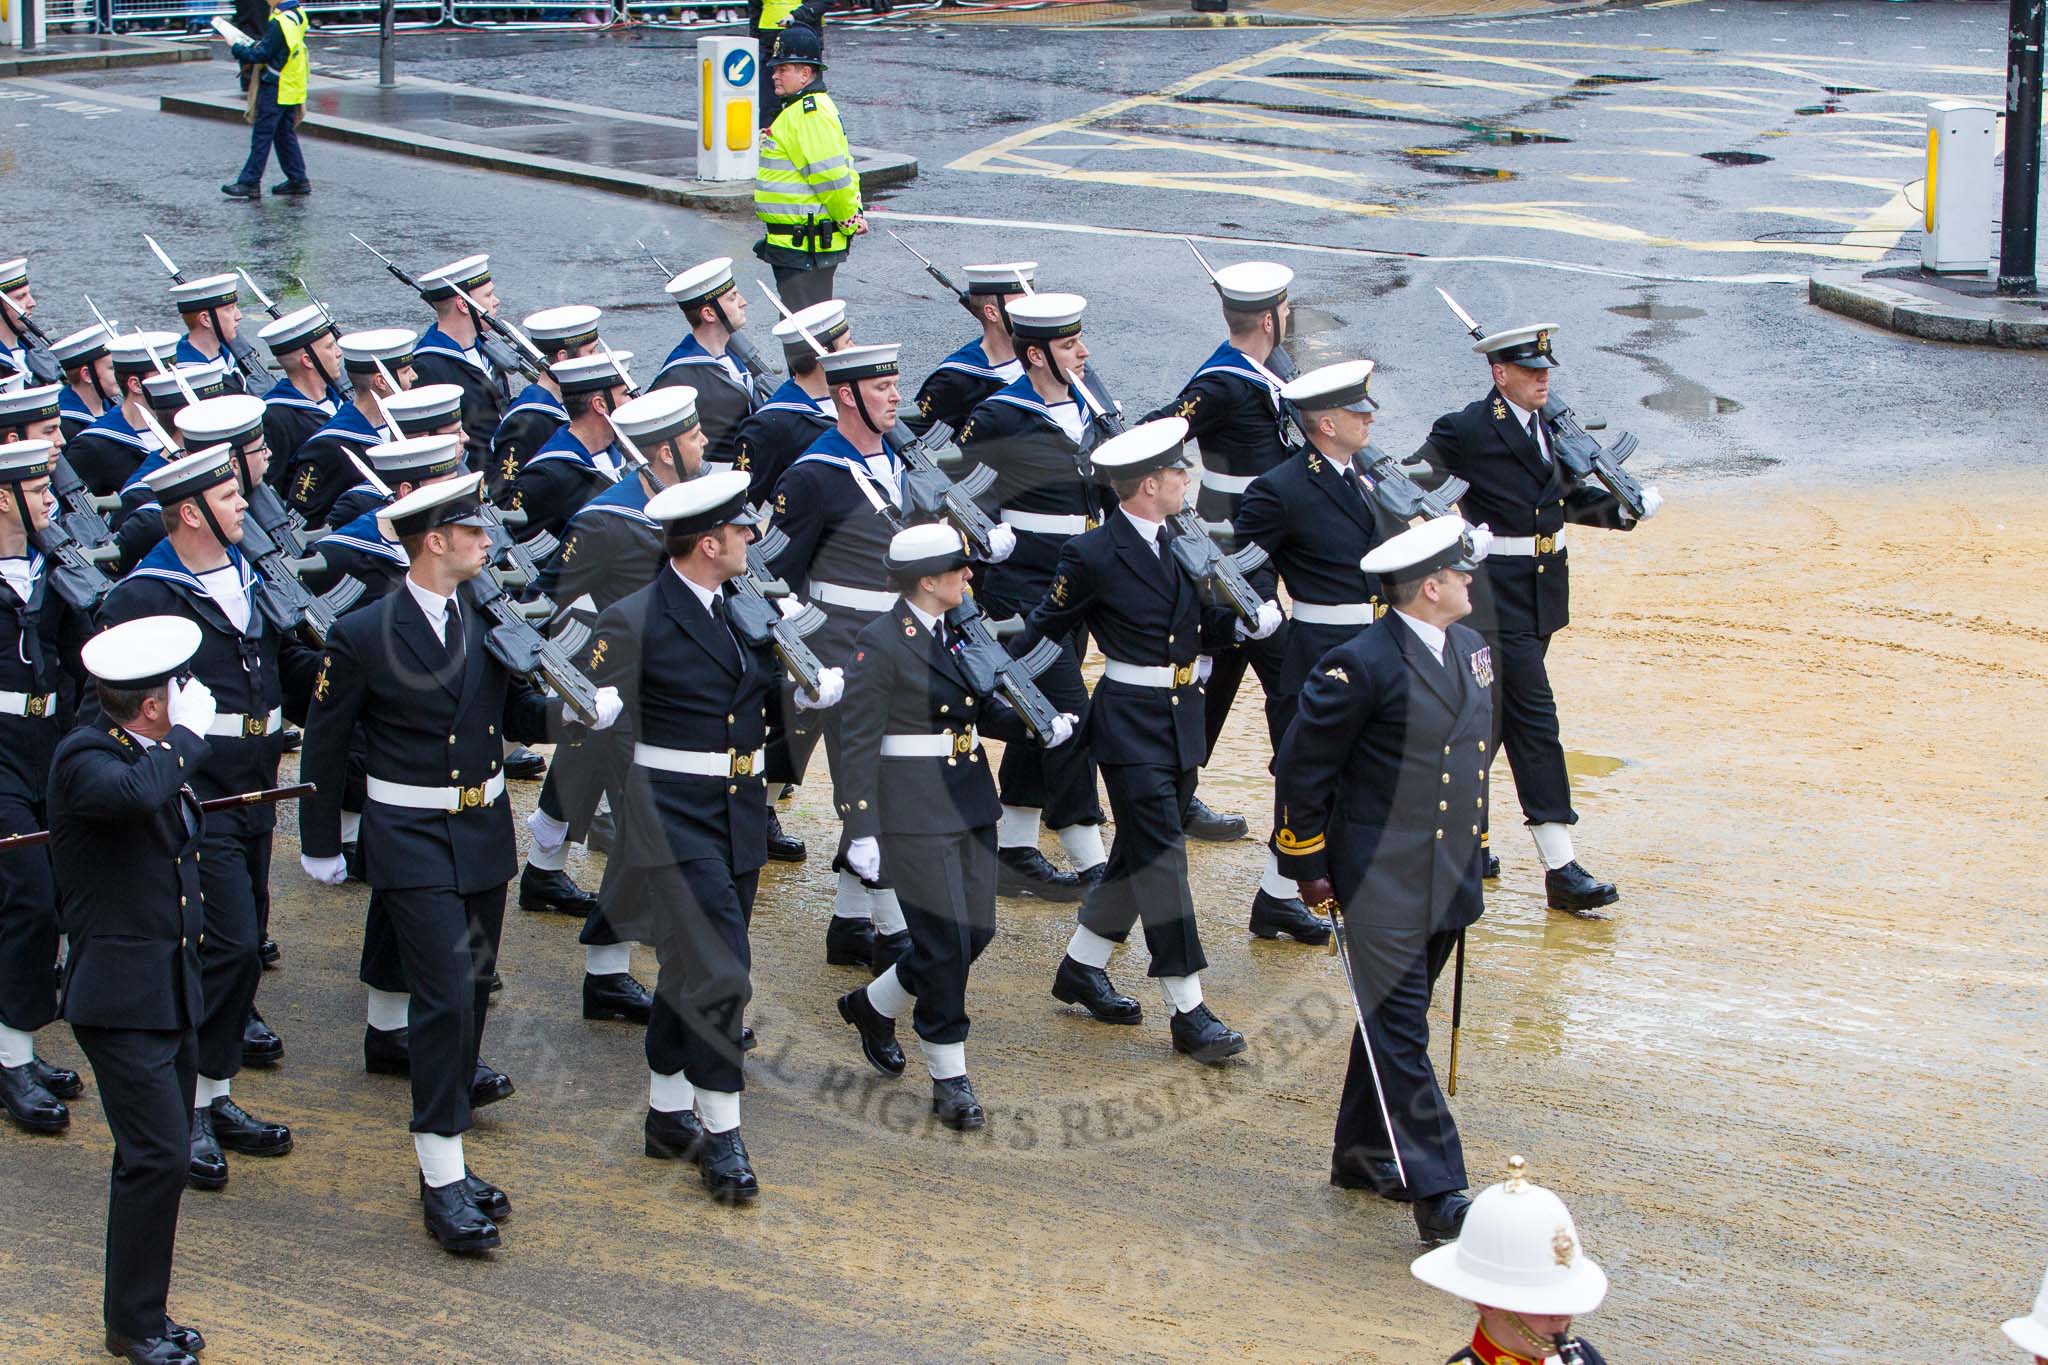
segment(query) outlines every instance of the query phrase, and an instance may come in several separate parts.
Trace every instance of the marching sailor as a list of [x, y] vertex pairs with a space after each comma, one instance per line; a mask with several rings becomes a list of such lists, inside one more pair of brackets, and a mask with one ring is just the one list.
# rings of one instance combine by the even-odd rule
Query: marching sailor
[[[896, 607], [868, 624], [857, 637], [842, 712], [842, 767], [834, 766], [835, 796], [852, 837], [847, 861], [861, 875], [874, 878], [886, 864], [909, 928], [910, 948], [869, 985], [840, 997], [838, 1012], [858, 1030], [868, 1062], [887, 1077], [901, 1076], [906, 1059], [895, 1037], [895, 1019], [909, 1012], [933, 1085], [931, 1113], [955, 1131], [983, 1128], [987, 1118], [968, 1078], [965, 1051], [969, 1027], [965, 990], [970, 967], [995, 936], [997, 794], [979, 741], [982, 733], [1017, 746], [1032, 742], [1021, 720], [967, 664], [946, 614], [967, 598], [971, 556], [958, 530], [944, 522], [909, 527], [892, 538], [886, 566], [900, 594]], [[1063, 712], [1045, 742], [1056, 747], [1072, 739], [1077, 718]]]
[[936, 422], [959, 432], [980, 402], [1024, 377], [1024, 367], [1016, 352], [1005, 310], [1012, 298], [1032, 294], [1038, 262], [1021, 261], [963, 266], [967, 297], [963, 301], [981, 327], [981, 337], [951, 353], [927, 378], [917, 393], [916, 411], [909, 424], [921, 434]]
[[318, 305], [307, 305], [261, 327], [257, 338], [269, 347], [283, 374], [263, 397], [266, 404], [265, 439], [278, 470], [288, 469], [300, 447], [348, 402], [339, 386], [343, 361], [334, 323]]
[[540, 450], [569, 419], [560, 388], [549, 367], [559, 361], [590, 355], [598, 348], [601, 310], [588, 305], [565, 305], [534, 312], [521, 321], [521, 329], [541, 352], [546, 363], [539, 376], [515, 397], [500, 420], [491, 440], [491, 458], [486, 470], [486, 492], [494, 503], [505, 499], [528, 458]]
[[[1044, 638], [1060, 639], [1085, 626], [1108, 660], [1090, 704], [1085, 728], [1110, 799], [1116, 831], [1103, 879], [1090, 888], [1051, 990], [1057, 1000], [1082, 1006], [1102, 1023], [1135, 1024], [1143, 1019], [1140, 1002], [1117, 992], [1105, 969], [1115, 948], [1141, 921], [1154, 976], [1169, 1008], [1172, 1048], [1211, 1065], [1246, 1050], [1245, 1037], [1224, 1025], [1204, 1001], [1200, 973], [1206, 965], [1188, 886], [1184, 823], [1199, 767], [1206, 757], [1196, 659], [1247, 632], [1229, 608], [1204, 606], [1199, 585], [1169, 546], [1165, 519], [1183, 508], [1190, 480], [1185, 421], [1169, 418], [1143, 424], [1094, 448], [1091, 465], [1114, 489], [1121, 506], [1095, 528], [1064, 542], [1052, 584], [1010, 649], [1020, 656]], [[1270, 635], [1282, 621], [1278, 606], [1268, 601], [1259, 612], [1258, 635]]]
[[719, 257], [681, 271], [664, 288], [682, 311], [691, 332], [668, 353], [650, 388], [683, 385], [694, 387], [700, 424], [707, 440], [706, 462], [712, 469], [731, 468], [737, 460], [736, 437], [740, 425], [756, 406], [756, 395], [767, 383], [734, 354], [729, 344], [734, 334], [747, 324], [747, 299], [734, 281], [731, 258]]
[[463, 387], [463, 422], [470, 467], [481, 470], [487, 467], [493, 438], [509, 398], [510, 377], [496, 368], [482, 344], [485, 323], [455, 289], [459, 288], [485, 313], [495, 316], [500, 307], [486, 254], [477, 254], [420, 275], [421, 296], [434, 310], [436, 322], [419, 337], [413, 360], [419, 383], [454, 383]]
[[[162, 508], [147, 477], [189, 450], [183, 444], [155, 450], [143, 460], [120, 491], [120, 501], [111, 520], [120, 548], [119, 567], [122, 574], [131, 571], [163, 537]], [[195, 400], [201, 403], [227, 394], [227, 372], [217, 363], [209, 362], [197, 365], [180, 365], [168, 372], [147, 377], [143, 385], [149, 409], [158, 429], [175, 428], [175, 418]], [[177, 442], [176, 430], [165, 430]]]
[[1299, 708], [1274, 766], [1281, 824], [1274, 838], [1282, 872], [1299, 880], [1303, 900], [1318, 914], [1344, 912], [1337, 930], [1358, 1012], [1337, 1122], [1330, 1180], [1343, 1188], [1372, 1188], [1386, 1198], [1409, 1203], [1424, 1242], [1454, 1239], [1470, 1205], [1460, 1140], [1428, 1054], [1428, 1011], [1435, 980], [1482, 909], [1481, 849], [1489, 760], [1490, 650], [1478, 633], [1458, 623], [1470, 610], [1470, 587], [1484, 538], [1455, 515], [1436, 518], [1386, 539], [1363, 558], [1362, 571], [1382, 579], [1391, 612], [1317, 660], [1299, 695]]
[[568, 420], [522, 465], [512, 485], [512, 505], [526, 514], [525, 535], [560, 534], [572, 516], [594, 497], [618, 483], [625, 466], [608, 419], [630, 395], [630, 381], [622, 367], [631, 359], [632, 352], [612, 352], [556, 361], [547, 369], [560, 392]]
[[345, 334], [337, 341], [354, 396], [296, 450], [277, 483], [287, 502], [311, 526], [326, 524], [336, 498], [360, 480], [352, 456], [397, 434], [386, 432], [378, 401], [415, 384], [414, 354], [417, 334], [405, 328], [384, 328]]
[[771, 498], [784, 470], [836, 421], [836, 414], [819, 360], [804, 331], [830, 352], [853, 344], [844, 301], [835, 299], [812, 305], [775, 324], [772, 334], [782, 342], [789, 376], [767, 401], [741, 422], [734, 435], [734, 467], [750, 474], [750, 499], [758, 503]]
[[177, 338], [172, 332], [134, 332], [112, 338], [109, 348], [118, 399], [66, 444], [66, 459], [96, 497], [117, 494], [146, 458], [160, 449], [160, 443], [150, 432], [143, 416], [148, 402], [142, 381], [173, 361]]
[[[1619, 898], [1615, 885], [1598, 880], [1577, 861], [1571, 830], [1576, 821], [1546, 656], [1553, 635], [1569, 623], [1569, 566], [1563, 535], [1566, 522], [1627, 530], [1634, 522], [1609, 494], [1595, 486], [1576, 487], [1555, 456], [1555, 432], [1542, 411], [1548, 399], [1557, 325], [1544, 323], [1501, 331], [1478, 341], [1472, 349], [1487, 359], [1494, 383], [1487, 395], [1437, 419], [1418, 457], [1471, 485], [1460, 505], [1468, 518], [1493, 529], [1492, 547], [1473, 584], [1471, 626], [1486, 636], [1494, 659], [1493, 750], [1506, 749], [1520, 803], [1544, 867], [1548, 906], [1591, 919]], [[1645, 487], [1646, 517], [1662, 505], [1656, 489]], [[1488, 850], [1488, 875], [1497, 872], [1497, 858]]]
[[[304, 580], [310, 592], [325, 593], [347, 575], [363, 583], [366, 590], [351, 610], [361, 610], [383, 596], [403, 579], [408, 562], [402, 546], [379, 520], [383, 507], [429, 482], [467, 472], [459, 424], [452, 430], [430, 435], [410, 436], [367, 447], [364, 460], [388, 493], [372, 491], [362, 510], [323, 536], [311, 547], [323, 564], [306, 572]], [[455, 395], [454, 386], [428, 386]]]
[[27, 258], [17, 258], [0, 263], [0, 294], [5, 294], [10, 303], [0, 303], [0, 383], [36, 380], [29, 362], [31, 341], [21, 325], [20, 318], [34, 311], [35, 302], [28, 285], [29, 271]]
[[65, 386], [61, 399], [64, 433], [67, 439], [75, 436], [119, 402], [119, 385], [114, 373], [107, 328], [96, 322], [91, 326], [61, 338], [52, 345], [52, 353], [63, 370]]
[[[337, 622], [320, 663], [302, 756], [302, 773], [319, 787], [302, 809], [302, 864], [315, 881], [338, 885], [346, 875], [340, 840], [341, 799], [351, 731], [362, 724], [368, 747], [362, 855], [367, 879], [396, 931], [406, 987], [414, 1141], [425, 1225], [444, 1250], [467, 1253], [495, 1246], [510, 1201], [465, 1167], [461, 1135], [471, 1126], [472, 1093], [503, 917], [506, 885], [518, 863], [503, 769], [503, 740], [543, 741], [555, 730], [562, 707], [491, 653], [486, 612], [463, 585], [485, 570], [490, 543], [479, 500], [480, 472], [425, 484], [381, 513], [410, 560], [404, 588]], [[617, 693], [599, 693], [600, 727], [617, 718]]]
[[243, 315], [238, 300], [238, 279], [234, 273], [226, 273], [173, 285], [169, 291], [186, 331], [177, 343], [175, 359], [179, 365], [219, 364], [223, 370], [228, 392], [242, 394], [271, 388], [267, 375], [246, 375], [232, 348]]
[[50, 444], [60, 455], [66, 443], [62, 405], [63, 386], [51, 384], [0, 390], [0, 442], [42, 441]]
[[[412, 387], [378, 399], [380, 415], [389, 419], [389, 440], [362, 449], [361, 457], [376, 479], [362, 478], [335, 499], [328, 511], [328, 524], [336, 528], [369, 516], [373, 518], [376, 510], [401, 494], [371, 453], [382, 450], [388, 455], [395, 446], [414, 453], [426, 448], [404, 445], [407, 441], [432, 436], [462, 436], [460, 409], [462, 393], [458, 386], [446, 384], [416, 384]], [[395, 470], [402, 475], [409, 471], [412, 460], [401, 457]], [[350, 468], [361, 474], [352, 461]], [[408, 482], [424, 482], [416, 477]]]

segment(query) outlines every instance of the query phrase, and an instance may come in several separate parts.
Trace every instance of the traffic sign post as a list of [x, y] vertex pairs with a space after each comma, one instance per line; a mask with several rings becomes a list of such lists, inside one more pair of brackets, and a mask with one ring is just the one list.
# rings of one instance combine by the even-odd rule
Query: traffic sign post
[[700, 67], [700, 144], [698, 150], [698, 178], [711, 181], [752, 180], [757, 172], [759, 155], [759, 120], [757, 114], [761, 76], [757, 43], [750, 37], [704, 37], [697, 42]]

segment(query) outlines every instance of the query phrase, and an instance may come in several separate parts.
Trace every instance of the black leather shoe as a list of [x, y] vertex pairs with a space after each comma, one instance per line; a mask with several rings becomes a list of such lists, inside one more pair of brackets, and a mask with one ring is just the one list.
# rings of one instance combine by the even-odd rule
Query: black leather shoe
[[718, 1202], [730, 1204], [751, 1201], [759, 1195], [759, 1186], [738, 1129], [721, 1133], [705, 1133], [697, 1151], [696, 1160], [706, 1189]]
[[803, 840], [784, 831], [777, 812], [771, 804], [766, 812], [767, 855], [770, 860], [797, 863], [805, 861], [808, 851]]
[[1585, 919], [1605, 919], [1609, 917], [1596, 913], [1599, 908], [1615, 903], [1618, 899], [1618, 890], [1613, 884], [1598, 881], [1575, 860], [1559, 868], [1546, 871], [1545, 882], [1548, 904], [1551, 909], [1563, 910]]
[[1451, 1191], [1430, 1196], [1416, 1201], [1413, 1206], [1413, 1214], [1420, 1239], [1427, 1246], [1457, 1240], [1472, 1202], [1463, 1191]]
[[828, 965], [867, 967], [871, 960], [876, 933], [871, 919], [835, 916], [830, 919], [826, 940], [826, 960]]
[[493, 970], [485, 979], [487, 991], [494, 994], [502, 991], [504, 985], [502, 976]]
[[223, 1189], [228, 1181], [228, 1169], [225, 1157], [211, 1127], [209, 1109], [194, 1108], [190, 1129], [190, 1153], [188, 1171], [188, 1186], [193, 1189], [211, 1191]]
[[1223, 1025], [1205, 1003], [1189, 1011], [1173, 1013], [1169, 1023], [1174, 1051], [1190, 1055], [1194, 1060], [1208, 1064], [1215, 1064], [1245, 1051], [1247, 1045], [1243, 1035]]
[[750, 1052], [758, 1048], [758, 1039], [753, 1029], [749, 1026], [743, 1026], [741, 1031], [740, 1046], [742, 1053]]
[[1384, 1198], [1401, 1199], [1403, 1192], [1399, 1170], [1392, 1158], [1368, 1158], [1352, 1161], [1333, 1159], [1329, 1179], [1331, 1185], [1341, 1189], [1354, 1190], [1370, 1190]]
[[985, 1114], [966, 1075], [942, 1080], [934, 1079], [931, 1111], [941, 1124], [956, 1131], [978, 1130], [986, 1125]]
[[281, 961], [281, 947], [275, 939], [264, 938], [259, 946], [259, 958], [265, 971], [275, 969]]
[[166, 1328], [165, 1337], [178, 1347], [193, 1355], [198, 1355], [206, 1349], [206, 1344], [202, 1334], [197, 1330], [177, 1323], [166, 1316]]
[[494, 1222], [508, 1218], [512, 1212], [509, 1199], [502, 1190], [478, 1177], [469, 1168], [465, 1167], [465, 1184], [471, 1198], [481, 1213]]
[[33, 1057], [28, 1065], [32, 1073], [52, 1095], [63, 1100], [76, 1098], [84, 1092], [84, 1081], [77, 1071], [55, 1066], [40, 1057]]
[[1118, 993], [1104, 969], [1087, 966], [1066, 955], [1060, 964], [1050, 993], [1064, 1003], [1081, 1005], [1098, 1021], [1114, 1024], [1139, 1024], [1142, 1019], [1142, 1007], [1136, 999]]
[[244, 1028], [241, 1053], [243, 1065], [247, 1067], [269, 1067], [277, 1065], [281, 1060], [284, 1048], [281, 1038], [267, 1026], [259, 1013], [252, 1009]]
[[1106, 877], [1106, 861], [1080, 870], [1076, 874], [1083, 884], [1084, 896], [1086, 891], [1102, 884]]
[[1056, 868], [1036, 847], [998, 848], [997, 894], [1004, 896], [1032, 896], [1055, 902], [1079, 902], [1088, 889], [1077, 873]]
[[510, 1077], [479, 1061], [474, 1072], [470, 1093], [470, 1100], [473, 1110], [511, 1097], [515, 1092], [515, 1087]]
[[426, 1228], [444, 1250], [458, 1254], [469, 1254], [497, 1247], [501, 1241], [497, 1227], [480, 1209], [470, 1191], [467, 1179], [439, 1187], [430, 1187], [420, 1178], [420, 1196]]
[[359, 882], [364, 880], [363, 864], [359, 842], [353, 841], [342, 844], [346, 880]]
[[7, 1114], [20, 1128], [33, 1133], [58, 1133], [68, 1128], [70, 1118], [68, 1108], [37, 1076], [33, 1061], [14, 1067], [0, 1068], [0, 1105], [4, 1105]]
[[1250, 914], [1249, 933], [1263, 939], [1273, 939], [1284, 933], [1302, 944], [1322, 945], [1328, 942], [1332, 932], [1331, 922], [1315, 914], [1298, 897], [1282, 899], [1262, 889], [1257, 892]]
[[287, 725], [280, 731], [282, 752], [289, 753], [299, 752], [303, 745], [304, 731], [298, 727]]
[[616, 818], [609, 809], [603, 809], [595, 813], [585, 839], [586, 847], [593, 852], [609, 854], [616, 842], [617, 834]]
[[1235, 841], [1247, 837], [1249, 824], [1244, 816], [1237, 814], [1221, 814], [1210, 809], [1198, 795], [1191, 799], [1184, 823], [1184, 832], [1188, 837], [1204, 841], [1221, 842]]
[[312, 187], [309, 181], [295, 181], [287, 180], [273, 185], [269, 191], [273, 196], [302, 197], [312, 194]]
[[503, 767], [506, 776], [511, 779], [526, 781], [541, 780], [547, 769], [547, 762], [542, 756], [522, 745], [514, 748], [505, 755]]
[[868, 965], [870, 977], [878, 977], [909, 953], [911, 945], [907, 929], [891, 934], [876, 934], [873, 939]]
[[587, 917], [598, 905], [598, 897], [580, 888], [564, 870], [541, 870], [529, 862], [524, 869], [519, 884], [518, 903], [521, 910], [537, 912], [551, 911], [581, 918]]
[[649, 1108], [643, 1126], [645, 1155], [662, 1160], [694, 1160], [704, 1135], [700, 1121], [694, 1112], [687, 1110], [670, 1113]]
[[860, 1036], [863, 1054], [876, 1071], [890, 1078], [900, 1077], [905, 1068], [905, 1055], [895, 1036], [895, 1021], [884, 1016], [869, 1002], [865, 988], [847, 993], [838, 999], [838, 1010], [844, 1020], [855, 1027]]
[[409, 1029], [382, 1030], [366, 1025], [364, 1039], [364, 1070], [370, 1074], [410, 1076], [409, 1043]]
[[616, 1020], [645, 1025], [649, 1021], [653, 999], [648, 989], [628, 973], [593, 975], [586, 973], [583, 979], [583, 1017], [587, 1020]]
[[133, 1365], [199, 1365], [197, 1357], [168, 1336], [140, 1339], [126, 1338], [110, 1331], [106, 1334], [104, 1344], [108, 1355], [127, 1359]]
[[1499, 880], [1501, 868], [1500, 858], [1490, 850], [1485, 853], [1482, 872], [1483, 880]]
[[260, 199], [261, 195], [260, 187], [244, 185], [238, 182], [232, 182], [221, 186], [221, 192], [226, 196], [232, 199], [248, 200], [252, 201]]
[[219, 1146], [245, 1156], [272, 1157], [285, 1155], [292, 1149], [292, 1134], [287, 1126], [260, 1120], [249, 1114], [228, 1096], [219, 1096], [208, 1105], [208, 1122]]

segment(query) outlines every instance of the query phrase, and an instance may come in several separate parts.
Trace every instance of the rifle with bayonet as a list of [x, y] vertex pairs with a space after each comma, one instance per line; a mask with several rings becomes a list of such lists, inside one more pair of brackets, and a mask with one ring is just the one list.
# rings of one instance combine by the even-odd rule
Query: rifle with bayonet
[[[1634, 434], [1625, 432], [1615, 437], [1611, 446], [1603, 447], [1554, 389], [1540, 411], [1553, 435], [1552, 453], [1579, 487], [1594, 481], [1614, 498], [1629, 523], [1640, 519], [1646, 511], [1642, 486], [1622, 465], [1640, 445]], [[1441, 287], [1437, 291], [1474, 339], [1485, 339], [1485, 330]]]
[[945, 618], [961, 638], [956, 653], [977, 693], [1000, 696], [1018, 715], [1034, 738], [1043, 743], [1050, 740], [1060, 713], [1033, 681], [1058, 659], [1061, 648], [1056, 640], [1042, 639], [1022, 656], [1012, 657], [994, 635], [984, 610], [970, 592], [959, 605], [947, 611]]
[[764, 645], [771, 649], [795, 683], [814, 699], [817, 695], [822, 664], [803, 639], [826, 623], [826, 615], [815, 605], [800, 605], [792, 598], [783, 598], [787, 613], [764, 593], [762, 586], [750, 571], [729, 581], [728, 619], [745, 643], [756, 648]]
[[550, 688], [586, 724], [594, 725], [597, 720], [597, 688], [575, 665], [569, 657], [589, 639], [589, 630], [579, 622], [570, 622], [552, 639], [543, 636], [491, 574], [485, 573], [472, 580], [475, 603], [492, 621], [486, 635], [486, 647], [503, 666]]
[[[465, 302], [478, 329], [477, 345], [485, 360], [500, 373], [522, 372], [531, 378], [538, 378], [542, 368], [518, 348], [511, 338], [517, 331], [476, 306], [465, 292], [450, 282], [453, 289]], [[383, 253], [352, 232], [350, 237], [379, 259], [392, 276], [426, 300], [427, 288]]]
[[[313, 306], [317, 309], [326, 325], [338, 334], [340, 330], [333, 316], [324, 303], [311, 289], [301, 276], [294, 273], [292, 277]], [[353, 387], [347, 376], [345, 366], [338, 366], [334, 376], [324, 376], [329, 384], [346, 399], [353, 399]]]
[[926, 272], [942, 287], [954, 295], [960, 304], [971, 313], [977, 313], [972, 295], [958, 286], [932, 261], [891, 230], [885, 229], [889, 236], [918, 260]]
[[[94, 614], [114, 585], [88, 552], [70, 534], [61, 522], [54, 518], [41, 529], [31, 532], [29, 539], [46, 558], [51, 589], [69, 605], [89, 615]], [[118, 546], [110, 545], [102, 547], [105, 557], [118, 556]]]
[[[255, 346], [240, 336], [238, 329], [235, 335], [220, 337], [224, 349], [231, 355], [235, 368], [248, 380], [262, 382], [266, 388], [275, 378]], [[144, 240], [155, 257], [175, 282], [186, 283], [186, 276], [150, 234], [144, 233]]]
[[[754, 402], [758, 405], [771, 401], [777, 385], [768, 377], [773, 373], [757, 349], [738, 332], [728, 328], [726, 346], [748, 371], [751, 377], [750, 386]], [[646, 257], [660, 273], [665, 283], [674, 277], [667, 267], [640, 239], [634, 239]]]
[[5, 302], [7, 314], [11, 315], [13, 328], [23, 340], [30, 374], [39, 384], [60, 383], [63, 369], [50, 350], [48, 337], [11, 296], [0, 289], [0, 302]]
[[53, 455], [52, 490], [58, 500], [63, 526], [70, 536], [89, 552], [108, 548], [110, 555], [119, 553], [114, 546], [114, 534], [106, 521], [101, 505], [61, 453]]
[[1435, 489], [1425, 489], [1411, 477], [1396, 458], [1369, 443], [1359, 455], [1374, 483], [1374, 496], [1396, 517], [1404, 523], [1458, 514], [1456, 503], [1469, 490], [1468, 482], [1454, 475], [1447, 475]]

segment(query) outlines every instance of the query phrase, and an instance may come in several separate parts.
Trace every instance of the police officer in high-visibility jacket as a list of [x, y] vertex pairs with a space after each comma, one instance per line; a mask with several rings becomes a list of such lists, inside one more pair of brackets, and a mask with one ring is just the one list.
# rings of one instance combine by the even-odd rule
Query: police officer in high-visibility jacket
[[274, 195], [302, 196], [312, 192], [296, 129], [306, 101], [309, 62], [305, 38], [307, 22], [298, 0], [271, 0], [271, 18], [259, 41], [237, 44], [231, 50], [236, 59], [253, 67], [251, 88], [252, 132], [249, 156], [236, 180], [221, 187], [230, 198], [260, 199], [262, 177], [274, 143], [285, 179], [271, 188]]
[[754, 253], [773, 268], [780, 299], [793, 310], [832, 298], [834, 273], [847, 254], [852, 238], [868, 230], [861, 203], [859, 180], [838, 110], [823, 82], [822, 33], [792, 19], [780, 32], [765, 68], [781, 108], [763, 137], [755, 190], [755, 207], [765, 232]]

